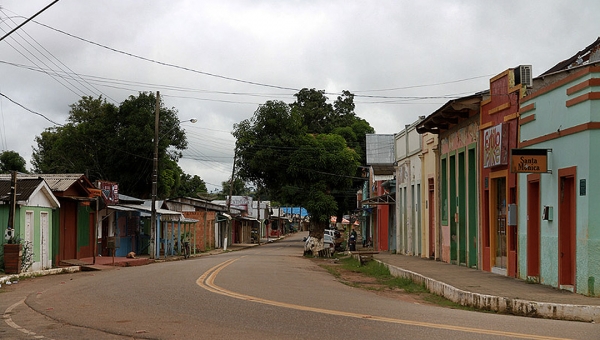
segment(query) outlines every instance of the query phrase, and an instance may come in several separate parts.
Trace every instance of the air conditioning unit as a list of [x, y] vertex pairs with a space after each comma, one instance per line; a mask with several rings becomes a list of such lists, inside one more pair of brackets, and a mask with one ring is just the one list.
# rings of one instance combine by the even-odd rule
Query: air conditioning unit
[[521, 84], [523, 86], [529, 88], [531, 88], [533, 84], [532, 75], [532, 66], [530, 65], [520, 65], [514, 69], [515, 83], [515, 85]]

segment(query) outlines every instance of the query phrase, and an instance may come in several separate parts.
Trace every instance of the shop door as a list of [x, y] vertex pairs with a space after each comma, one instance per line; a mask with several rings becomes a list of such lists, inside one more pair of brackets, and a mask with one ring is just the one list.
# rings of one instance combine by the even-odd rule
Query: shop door
[[47, 212], [41, 212], [40, 215], [40, 239], [41, 237], [40, 244], [40, 261], [43, 269], [48, 269], [51, 267], [49, 257], [49, 242], [50, 244], [49, 235], [49, 218]]
[[531, 277], [538, 277], [540, 274], [540, 219], [541, 215], [540, 206], [540, 185], [539, 181], [532, 181], [528, 182], [527, 197], [527, 275]]
[[560, 177], [559, 200], [559, 224], [558, 228], [559, 236], [558, 244], [559, 248], [559, 261], [558, 265], [559, 275], [559, 285], [564, 286], [573, 286], [575, 283], [575, 181], [574, 176], [566, 176]]
[[435, 216], [434, 211], [435, 213], [435, 207], [433, 203], [435, 198], [434, 185], [434, 179], [430, 178], [428, 181], [428, 199], [427, 203], [428, 213], [429, 235], [429, 256], [431, 259], [435, 259], [435, 235], [436, 237], [435, 228], [435, 219], [434, 221]]
[[506, 177], [501, 177], [494, 180], [494, 184], [496, 193], [496, 204], [495, 235], [495, 269], [497, 269], [498, 273], [506, 274], [507, 262], [507, 239], [506, 216]]

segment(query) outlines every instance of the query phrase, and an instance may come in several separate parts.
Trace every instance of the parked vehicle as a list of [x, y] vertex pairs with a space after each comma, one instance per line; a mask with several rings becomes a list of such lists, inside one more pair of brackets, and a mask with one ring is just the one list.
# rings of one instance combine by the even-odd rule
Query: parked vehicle
[[[332, 236], [326, 233], [323, 236], [323, 251], [327, 253], [327, 257], [331, 255], [335, 252], [335, 243]], [[314, 251], [316, 248], [318, 241], [318, 239], [314, 237], [309, 236], [305, 238], [305, 242], [304, 253], [306, 254], [311, 253], [316, 255]]]

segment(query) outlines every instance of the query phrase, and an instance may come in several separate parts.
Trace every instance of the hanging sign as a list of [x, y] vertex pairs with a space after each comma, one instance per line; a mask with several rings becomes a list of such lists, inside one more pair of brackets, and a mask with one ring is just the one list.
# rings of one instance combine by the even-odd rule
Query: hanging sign
[[548, 149], [511, 149], [511, 172], [516, 173], [548, 173]]

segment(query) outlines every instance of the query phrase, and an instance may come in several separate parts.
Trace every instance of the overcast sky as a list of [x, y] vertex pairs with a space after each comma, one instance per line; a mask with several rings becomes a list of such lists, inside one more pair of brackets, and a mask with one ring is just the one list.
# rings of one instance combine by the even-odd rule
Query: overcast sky
[[[97, 97], [101, 95], [117, 105], [128, 97], [142, 91], [160, 92], [166, 106], [178, 109], [180, 120], [199, 119], [197, 124], [184, 123], [190, 145], [180, 163], [185, 172], [203, 178], [212, 192], [231, 176], [234, 142], [231, 132], [234, 124], [251, 117], [259, 105], [271, 99], [293, 103], [295, 93], [302, 88], [326, 90], [331, 103], [343, 89], [356, 94], [356, 113], [382, 134], [396, 134], [422, 116], [427, 116], [449, 100], [487, 89], [491, 77], [509, 68], [524, 64], [532, 65], [534, 77], [591, 44], [600, 36], [600, 0], [468, 1], [399, 0], [391, 1], [278, 0], [252, 1], [103, 0], [99, 1], [61, 0], [0, 43], [0, 92], [12, 100], [0, 96], [0, 149], [16, 151], [30, 163], [34, 141], [46, 128], [66, 123], [70, 106], [85, 95]], [[0, 0], [0, 32], [2, 36], [49, 4], [53, 0]]]

